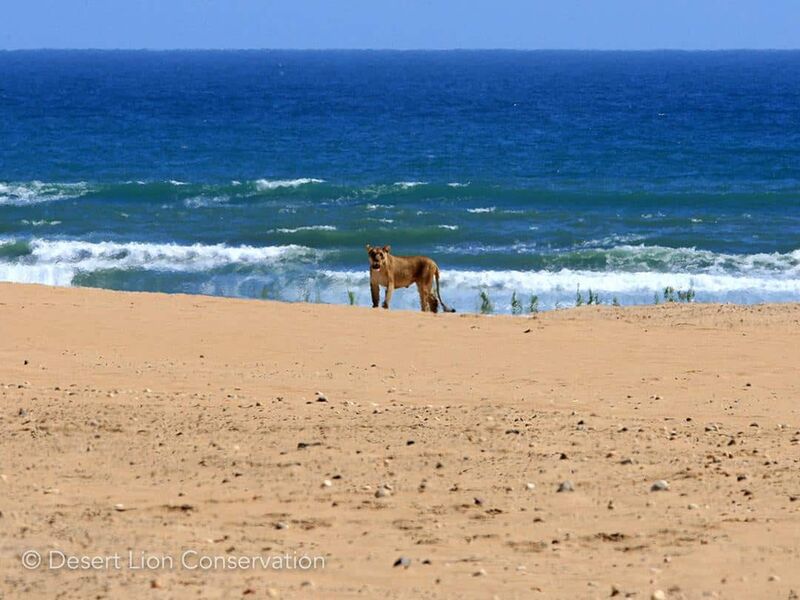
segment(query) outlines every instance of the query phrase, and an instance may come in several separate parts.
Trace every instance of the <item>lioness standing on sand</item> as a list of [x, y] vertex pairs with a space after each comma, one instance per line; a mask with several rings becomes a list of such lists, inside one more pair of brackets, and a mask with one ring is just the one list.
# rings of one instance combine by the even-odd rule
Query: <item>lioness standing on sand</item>
[[[378, 308], [380, 297], [380, 286], [384, 286], [386, 290], [383, 308], [388, 309], [394, 289], [409, 287], [412, 283], [416, 283], [420, 298], [420, 306], [423, 313], [428, 311], [436, 313], [440, 303], [444, 312], [455, 312], [455, 309], [448, 307], [441, 298], [439, 287], [439, 276], [440, 272], [437, 264], [430, 258], [423, 256], [395, 256], [390, 253], [390, 246], [374, 247], [366, 245], [370, 263], [370, 285], [373, 307]], [[434, 295], [433, 288], [434, 278], [436, 286]]]

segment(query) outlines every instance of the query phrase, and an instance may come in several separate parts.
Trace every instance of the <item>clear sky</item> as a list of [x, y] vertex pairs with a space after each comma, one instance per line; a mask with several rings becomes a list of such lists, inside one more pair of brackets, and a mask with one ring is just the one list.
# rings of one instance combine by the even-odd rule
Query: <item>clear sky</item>
[[439, 49], [443, 48], [586, 49], [657, 49], [800, 48], [800, 0], [0, 0], [0, 48], [342, 48]]

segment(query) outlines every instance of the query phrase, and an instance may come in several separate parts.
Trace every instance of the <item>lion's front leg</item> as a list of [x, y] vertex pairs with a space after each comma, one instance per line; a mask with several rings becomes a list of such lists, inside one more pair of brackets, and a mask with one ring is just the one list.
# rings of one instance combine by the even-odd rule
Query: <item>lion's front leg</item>
[[388, 309], [394, 289], [394, 282], [391, 280], [389, 280], [386, 288], [385, 297], [383, 305], [383, 309]]
[[370, 287], [372, 303], [373, 308], [377, 308], [380, 303], [380, 290], [378, 282], [374, 280], [370, 280]]

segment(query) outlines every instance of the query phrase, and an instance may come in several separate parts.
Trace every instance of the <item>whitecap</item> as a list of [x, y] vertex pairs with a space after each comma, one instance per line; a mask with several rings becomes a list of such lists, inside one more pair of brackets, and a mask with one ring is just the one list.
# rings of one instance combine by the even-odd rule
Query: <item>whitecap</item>
[[90, 191], [89, 185], [85, 182], [69, 183], [49, 183], [36, 181], [21, 183], [6, 183], [0, 182], [0, 205], [21, 206], [81, 197]]
[[205, 196], [195, 196], [184, 200], [183, 204], [188, 208], [203, 208], [215, 206], [226, 203], [230, 198], [223, 196], [215, 196], [211, 197]]
[[58, 225], [63, 222], [59, 220], [30, 220], [24, 219], [20, 222], [25, 225], [29, 225], [37, 227], [42, 226], [53, 226]]
[[421, 181], [399, 181], [401, 182], [396, 182], [392, 185], [399, 187], [403, 189], [408, 189], [423, 185], [427, 185], [427, 182]]
[[334, 226], [326, 225], [314, 225], [310, 226], [302, 226], [294, 228], [279, 228], [272, 231], [282, 233], [294, 233], [306, 231], [335, 231], [338, 229]]
[[294, 188], [305, 185], [311, 184], [324, 183], [324, 179], [310, 178], [299, 178], [295, 179], [275, 180], [261, 179], [255, 181], [256, 188], [260, 191], [273, 190], [281, 188]]

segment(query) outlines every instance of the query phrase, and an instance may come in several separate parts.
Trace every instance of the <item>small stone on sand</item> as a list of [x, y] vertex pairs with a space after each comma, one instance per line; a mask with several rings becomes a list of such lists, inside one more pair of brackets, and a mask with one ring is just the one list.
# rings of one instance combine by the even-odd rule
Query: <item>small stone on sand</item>
[[664, 480], [656, 480], [652, 485], [650, 489], [651, 492], [666, 491], [670, 489], [669, 483]]
[[568, 480], [562, 482], [559, 486], [557, 490], [557, 493], [568, 492], [573, 492], [574, 490], [574, 486], [572, 482]]

